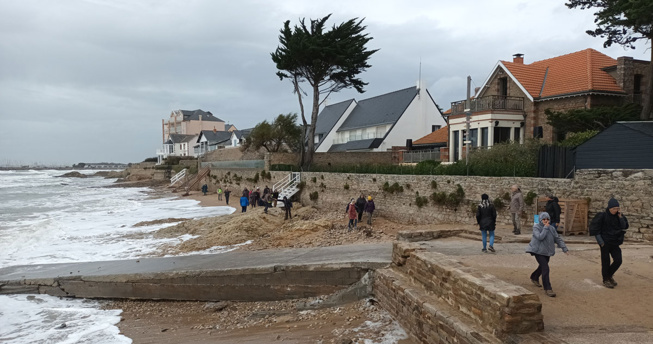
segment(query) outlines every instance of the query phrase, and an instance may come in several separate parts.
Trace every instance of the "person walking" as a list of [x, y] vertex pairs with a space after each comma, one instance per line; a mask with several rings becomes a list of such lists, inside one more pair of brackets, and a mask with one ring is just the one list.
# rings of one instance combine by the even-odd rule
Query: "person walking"
[[525, 208], [525, 205], [523, 195], [518, 185], [511, 185], [512, 196], [511, 197], [511, 202], [509, 208], [510, 213], [513, 224], [513, 234], [517, 235], [521, 234], [521, 215]]
[[[620, 207], [619, 203], [614, 197], [608, 201], [607, 210], [597, 213], [590, 223], [589, 230], [591, 235], [595, 237], [600, 247], [603, 285], [611, 289], [618, 285], [613, 276], [622, 264], [622, 253], [620, 247], [624, 240], [624, 235], [629, 226], [627, 218], [620, 211]], [[612, 265], [611, 261], [612, 256]]]
[[223, 192], [222, 188], [219, 185], [217, 192], [218, 196], [218, 200], [220, 201], [222, 200], [222, 196]]
[[244, 196], [243, 195], [240, 199], [240, 204], [242, 208], [241, 212], [243, 213], [247, 211], [247, 206], [249, 205], [249, 201], [248, 197]]
[[371, 226], [372, 224], [372, 216], [375, 209], [375, 206], [372, 196], [368, 196], [364, 211], [367, 213], [367, 224]]
[[[538, 263], [538, 268], [532, 273], [530, 277], [532, 284], [538, 287], [543, 287], [546, 295], [550, 297], [555, 297], [557, 293], [553, 292], [549, 277], [550, 271], [548, 263], [550, 259], [555, 253], [555, 244], [562, 249], [565, 254], [569, 254], [566, 246], [563, 240], [558, 234], [554, 227], [550, 223], [550, 217], [548, 213], [544, 212], [539, 214], [539, 222], [533, 226], [533, 231], [532, 238], [525, 252], [533, 255]], [[539, 283], [540, 275], [542, 278], [542, 284]]]
[[223, 191], [225, 199], [226, 205], [229, 205], [229, 199], [231, 191], [227, 186], [224, 191]]
[[202, 191], [204, 196], [206, 196], [206, 195], [208, 191], [208, 186], [207, 184], [203, 184], [201, 188]]
[[248, 197], [249, 199], [249, 194], [250, 194], [249, 190], [245, 187], [243, 191], [242, 192], [242, 196], [244, 197]]
[[292, 219], [291, 209], [292, 207], [292, 203], [285, 195], [283, 198], [285, 212], [285, 216], [284, 221], [290, 219]]
[[487, 253], [486, 244], [487, 237], [489, 231], [489, 251], [496, 252], [493, 246], [494, 242], [494, 232], [496, 228], [496, 223], [497, 213], [494, 205], [490, 202], [489, 197], [486, 193], [481, 196], [481, 201], [478, 205], [476, 215], [477, 223], [482, 234], [482, 241], [483, 245], [482, 252]]
[[360, 222], [361, 222], [363, 213], [365, 208], [366, 202], [364, 195], [361, 193], [355, 204], [357, 213], [357, 221]]
[[546, 194], [547, 202], [545, 207], [545, 211], [550, 215], [551, 219], [551, 225], [558, 229], [559, 223], [560, 221], [561, 209], [558, 202], [559, 202], [558, 198], [554, 196], [550, 193]]
[[272, 194], [273, 200], [273, 207], [277, 207], [278, 198], [279, 196], [279, 192], [275, 190]]
[[346, 212], [348, 216], [349, 221], [348, 222], [348, 231], [350, 231], [353, 229], [357, 229], [357, 217], [358, 215], [354, 198], [352, 198], [346, 209]]
[[251, 208], [257, 207], [256, 206], [256, 202], [257, 198], [256, 195], [256, 191], [255, 187], [252, 187], [252, 190], [249, 195], [249, 203]]
[[263, 198], [264, 204], [264, 213], [266, 214], [268, 213], [268, 209], [271, 205], [271, 202], [272, 196], [270, 193], [266, 193]]

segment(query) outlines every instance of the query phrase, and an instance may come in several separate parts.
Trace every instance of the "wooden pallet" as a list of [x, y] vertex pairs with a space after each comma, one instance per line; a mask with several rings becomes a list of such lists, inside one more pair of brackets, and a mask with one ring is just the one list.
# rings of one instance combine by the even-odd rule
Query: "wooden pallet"
[[[557, 230], [564, 235], [589, 235], [588, 226], [589, 222], [588, 215], [589, 206], [587, 200], [575, 199], [559, 199], [558, 203], [561, 209], [560, 222]], [[546, 198], [539, 198], [538, 200], [537, 207], [538, 211], [545, 211], [545, 206], [547, 201]]]

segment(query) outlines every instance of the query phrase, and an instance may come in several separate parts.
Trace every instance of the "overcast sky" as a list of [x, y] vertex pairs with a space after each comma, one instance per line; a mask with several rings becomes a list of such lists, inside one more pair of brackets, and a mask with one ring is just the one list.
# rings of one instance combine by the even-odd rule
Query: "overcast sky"
[[369, 44], [370, 49], [380, 49], [370, 60], [371, 68], [360, 77], [369, 83], [363, 95], [350, 90], [331, 95], [329, 104], [354, 97], [359, 100], [416, 85], [421, 59], [421, 75], [437, 104], [448, 110], [450, 102], [466, 98], [466, 75], [471, 75], [475, 87], [482, 84], [498, 60], [511, 60], [514, 53], [523, 53], [527, 63], [592, 47], [614, 58], [625, 55], [647, 60], [649, 56], [642, 42], [636, 50], [625, 50], [618, 45], [604, 50], [601, 39], [588, 36], [585, 30], [594, 28], [592, 11], [568, 10], [564, 0], [434, 1], [277, 0], [273, 1], [146, 0], [0, 0], [0, 146], [0, 165], [33, 163], [67, 165], [79, 162], [138, 162], [153, 156], [162, 143], [161, 120], [177, 109], [209, 111], [240, 129], [247, 128], [281, 113], [298, 112], [298, 104], [289, 82], [279, 80], [269, 54], [278, 46], [278, 35], [285, 19], [297, 24], [299, 18], [317, 18], [333, 12], [329, 26], [355, 17], [366, 18], [367, 32], [374, 38]]

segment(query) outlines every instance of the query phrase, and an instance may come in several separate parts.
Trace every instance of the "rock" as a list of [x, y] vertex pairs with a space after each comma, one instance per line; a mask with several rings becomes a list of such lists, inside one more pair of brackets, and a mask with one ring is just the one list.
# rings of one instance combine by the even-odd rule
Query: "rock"
[[58, 326], [53, 329], [55, 329], [60, 330], [58, 329], [63, 329], [67, 327], [66, 323], [63, 323]]
[[342, 344], [351, 344], [354, 342], [351, 339], [347, 338], [342, 338], [339, 343]]
[[83, 178], [87, 178], [88, 176], [76, 171], [71, 171], [73, 172], [66, 173], [62, 175], [56, 177], [66, 177]]
[[230, 305], [231, 305], [231, 302], [227, 301], [222, 301], [218, 302], [209, 302], [204, 305], [203, 309], [208, 311], [217, 312], [224, 310], [224, 309]]

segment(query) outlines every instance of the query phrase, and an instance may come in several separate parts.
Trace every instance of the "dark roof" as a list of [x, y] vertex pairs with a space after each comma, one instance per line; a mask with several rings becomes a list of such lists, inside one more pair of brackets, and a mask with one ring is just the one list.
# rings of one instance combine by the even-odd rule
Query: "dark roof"
[[188, 142], [192, 140], [196, 135], [176, 134], [169, 134], [169, 138], [168, 142], [171, 141], [173, 141], [169, 143], [179, 143]]
[[233, 126], [235, 129], [235, 126], [231, 124], [226, 124], [225, 127], [225, 131], [229, 131]]
[[362, 150], [378, 148], [383, 141], [383, 138], [375, 138], [369, 139], [352, 141], [342, 144], [334, 144], [329, 148], [328, 152], [340, 152], [356, 150]]
[[248, 128], [246, 129], [240, 130], [236, 130], [233, 132], [236, 136], [239, 139], [243, 138], [247, 138], [250, 134], [253, 129], [254, 128]]
[[200, 135], [197, 140], [198, 143], [202, 137], [203, 135], [207, 140], [210, 145], [211, 144], [221, 143], [226, 141], [230, 141], [231, 136], [231, 132], [221, 131], [205, 130], [201, 131]]
[[317, 148], [323, 142], [327, 135], [333, 128], [349, 106], [356, 100], [351, 99], [344, 101], [338, 103], [326, 106], [319, 114], [317, 120], [315, 130], [315, 135], [323, 134], [323, 136], [319, 142], [314, 146]]
[[395, 124], [418, 93], [417, 86], [404, 89], [359, 101], [351, 113], [337, 131], [343, 131], [386, 124]]
[[198, 110], [179, 110], [182, 112], [184, 121], [199, 121], [200, 117], [201, 114], [202, 116], [202, 121], [211, 121], [224, 122], [224, 121], [216, 117], [210, 112], [206, 112], [200, 109], [196, 109]]
[[630, 122], [618, 122], [616, 123], [624, 126], [632, 130], [634, 130], [653, 137], [653, 122], [651, 121], [634, 121]]

